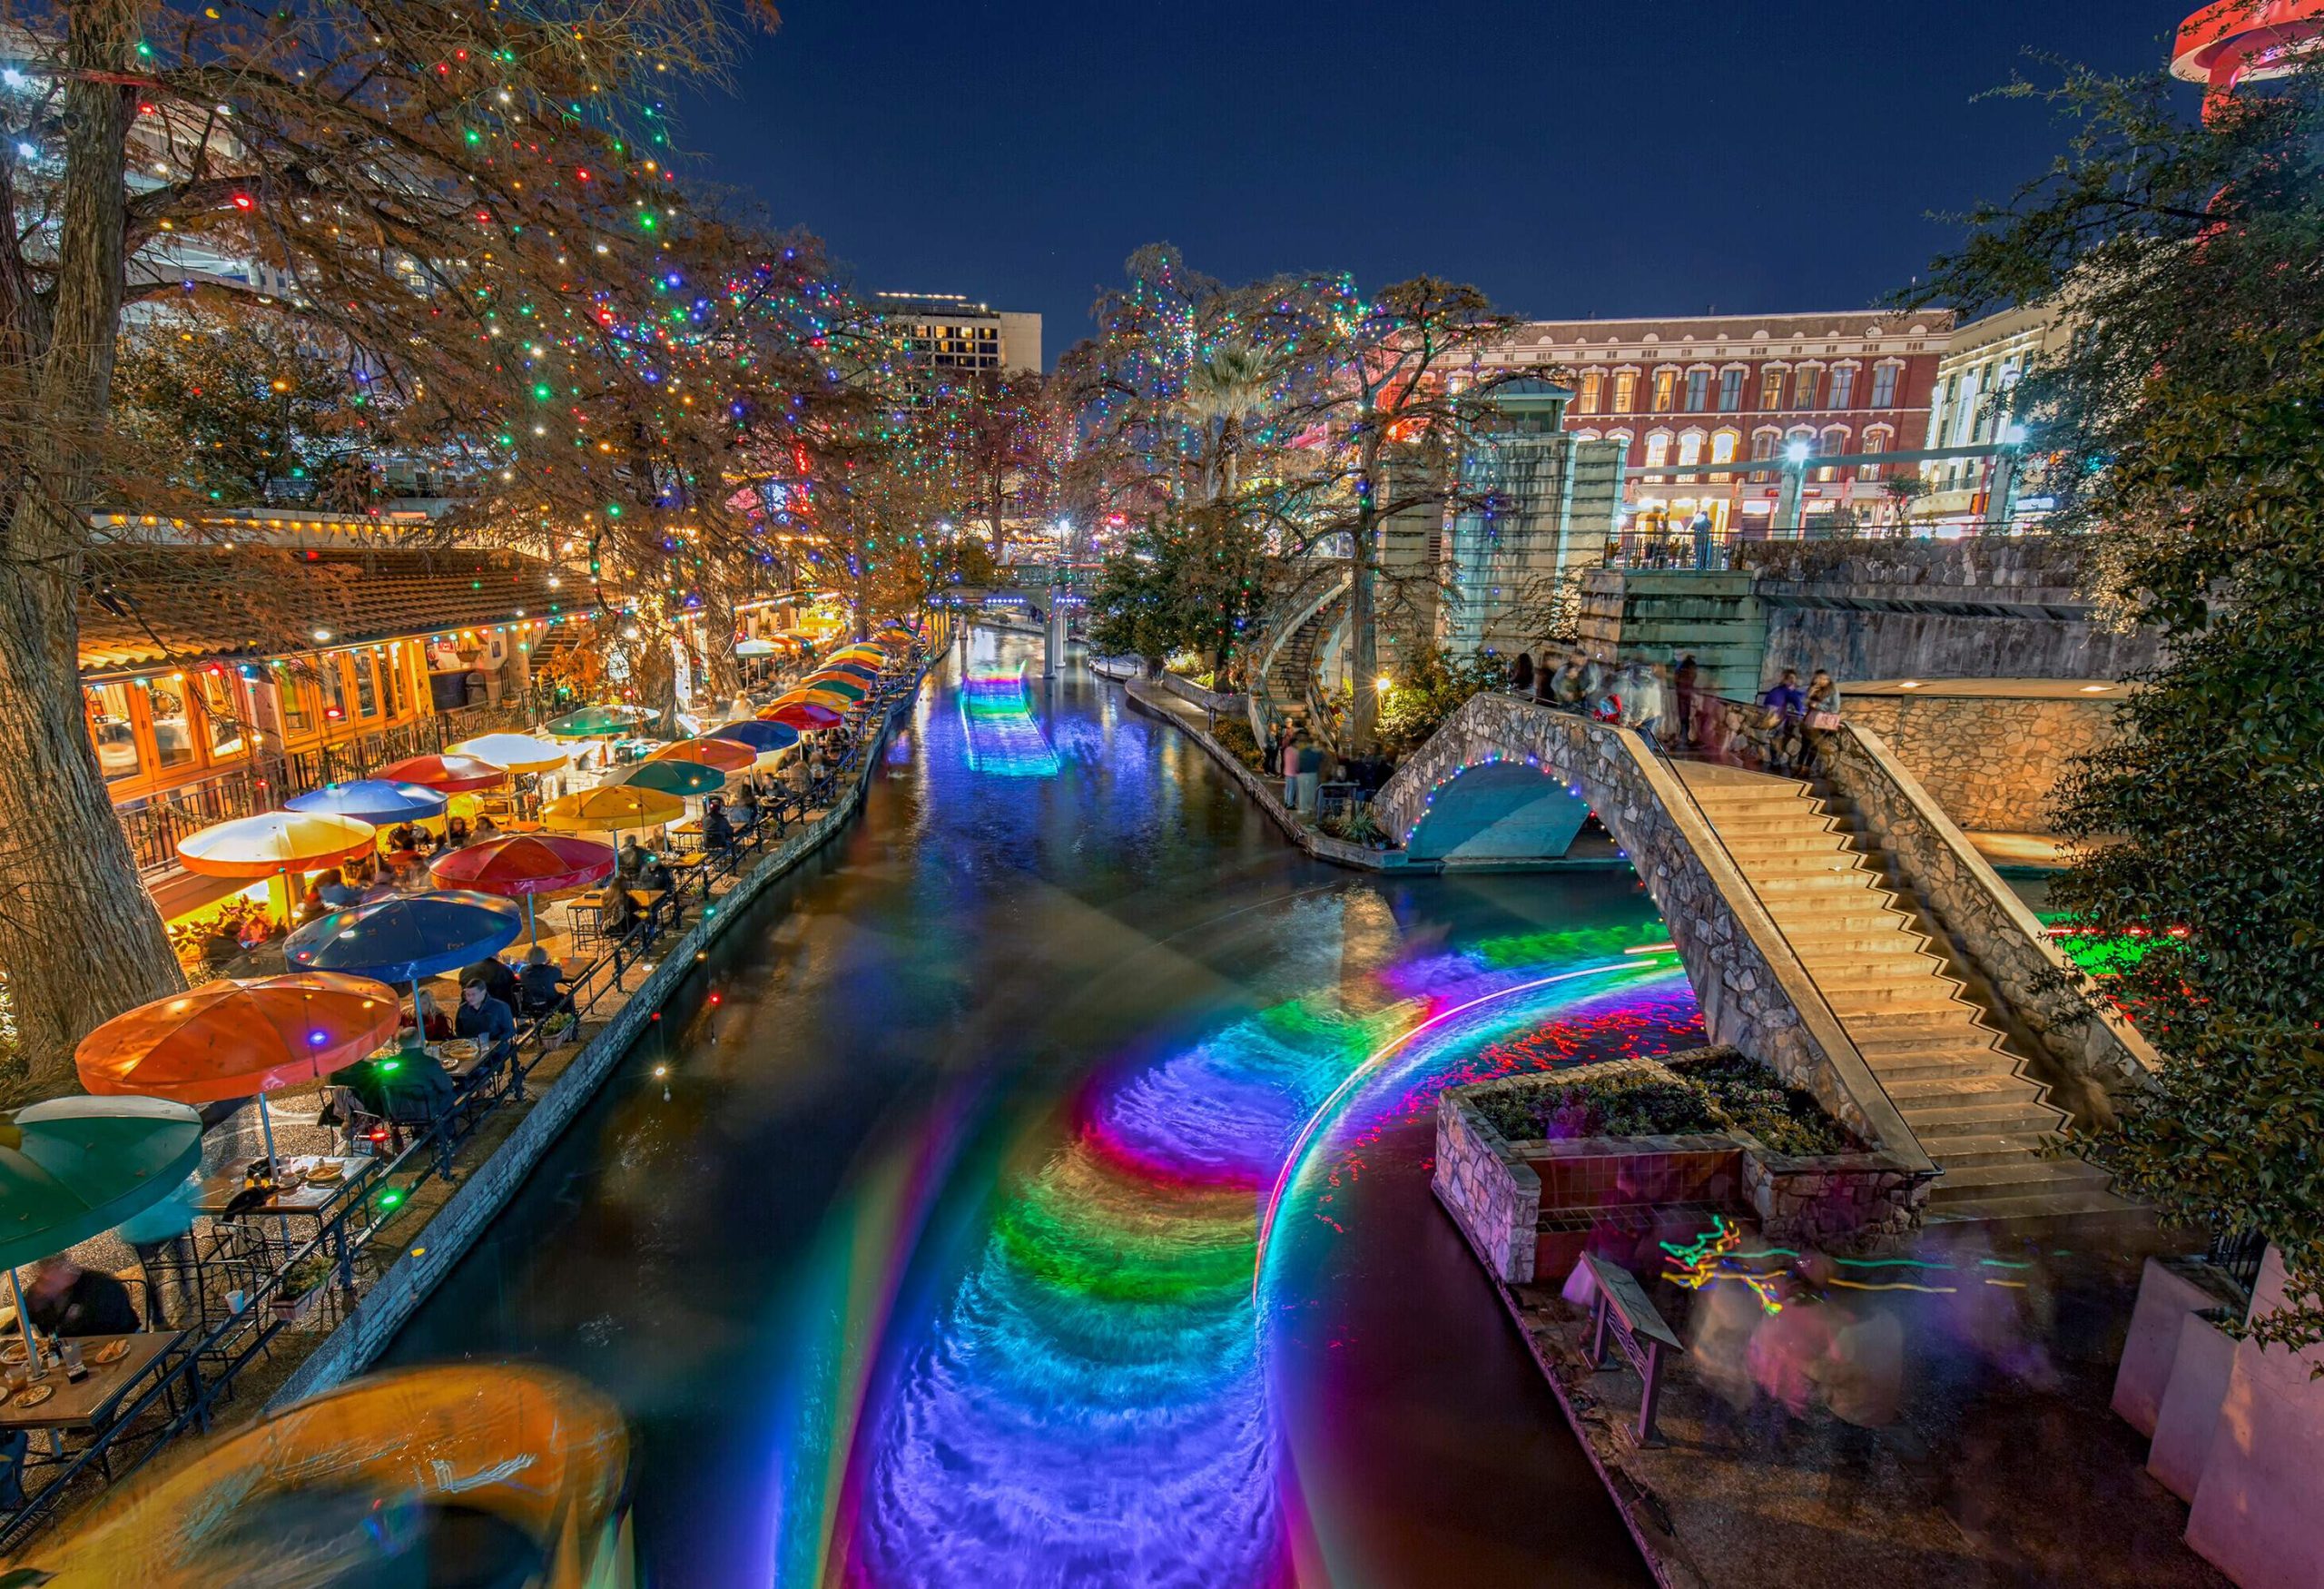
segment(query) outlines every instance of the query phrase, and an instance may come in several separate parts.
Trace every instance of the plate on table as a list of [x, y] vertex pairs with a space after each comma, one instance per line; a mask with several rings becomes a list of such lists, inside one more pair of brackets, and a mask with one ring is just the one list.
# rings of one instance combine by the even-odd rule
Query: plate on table
[[0, 1365], [15, 1366], [25, 1363], [27, 1359], [27, 1351], [25, 1344], [20, 1338], [0, 1345]]
[[129, 1342], [123, 1338], [117, 1338], [96, 1347], [86, 1355], [85, 1361], [94, 1366], [107, 1366], [120, 1361], [128, 1355]]
[[56, 1391], [54, 1384], [41, 1383], [28, 1386], [16, 1392], [11, 1399], [14, 1405], [20, 1408], [29, 1408], [40, 1405], [52, 1397]]
[[318, 1164], [307, 1172], [306, 1179], [310, 1185], [331, 1185], [340, 1181], [344, 1175], [344, 1167], [335, 1162], [323, 1162]]
[[439, 1053], [441, 1061], [448, 1067], [464, 1063], [475, 1058], [478, 1051], [477, 1043], [473, 1040], [455, 1039], [440, 1044]]

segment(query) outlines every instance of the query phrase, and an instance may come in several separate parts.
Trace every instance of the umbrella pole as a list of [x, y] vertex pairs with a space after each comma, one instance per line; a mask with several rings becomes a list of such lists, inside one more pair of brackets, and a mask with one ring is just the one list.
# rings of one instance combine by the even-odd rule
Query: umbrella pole
[[271, 1131], [270, 1112], [264, 1092], [258, 1094], [258, 1100], [270, 1179], [277, 1179], [279, 1174], [274, 1142]]
[[528, 932], [528, 946], [537, 946], [537, 895], [528, 893], [526, 897]]
[[9, 1275], [19, 1327], [27, 1348], [28, 1370], [38, 1371], [43, 1367], [43, 1358], [30, 1322], [17, 1266], [10, 1266]]
[[416, 1046], [425, 1047], [427, 1041], [424, 1017], [419, 1005], [419, 979], [415, 975], [412, 979], [410, 984], [415, 1031]]

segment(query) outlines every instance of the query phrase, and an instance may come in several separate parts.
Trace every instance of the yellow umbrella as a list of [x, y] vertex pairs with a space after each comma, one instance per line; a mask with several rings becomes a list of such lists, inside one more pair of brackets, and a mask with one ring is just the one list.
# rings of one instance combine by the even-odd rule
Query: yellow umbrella
[[605, 832], [659, 826], [677, 817], [685, 811], [682, 799], [653, 788], [626, 784], [615, 785], [601, 785], [566, 795], [547, 804], [540, 812], [545, 827], [556, 832]]
[[181, 864], [188, 873], [218, 877], [274, 880], [274, 906], [287, 926], [295, 906], [289, 876], [292, 872], [317, 869], [372, 851], [377, 829], [366, 821], [334, 814], [281, 810], [218, 823], [182, 838], [176, 846]]
[[450, 746], [451, 751], [478, 758], [521, 775], [562, 768], [569, 760], [566, 751], [554, 744], [525, 735], [505, 732], [484, 735]]

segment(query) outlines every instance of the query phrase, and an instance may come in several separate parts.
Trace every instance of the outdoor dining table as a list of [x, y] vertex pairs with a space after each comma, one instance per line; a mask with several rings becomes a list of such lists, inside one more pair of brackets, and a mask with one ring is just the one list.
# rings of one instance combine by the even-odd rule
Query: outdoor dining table
[[[54, 1386], [53, 1394], [31, 1407], [17, 1406], [14, 1391], [0, 1398], [0, 1431], [48, 1432], [51, 1457], [61, 1456], [63, 1435], [103, 1426], [124, 1397], [162, 1357], [185, 1338], [185, 1331], [166, 1330], [74, 1337], [89, 1372], [77, 1382], [67, 1378], [61, 1365], [51, 1363], [46, 1377], [34, 1383]], [[113, 1341], [126, 1342], [127, 1350], [118, 1361], [102, 1365], [91, 1361], [93, 1355]], [[9, 1365], [12, 1374], [22, 1365]]]
[[271, 1219], [277, 1221], [281, 1255], [265, 1248], [261, 1254], [271, 1264], [279, 1256], [287, 1256], [290, 1245], [285, 1226], [295, 1218], [313, 1220], [317, 1236], [331, 1232], [334, 1262], [342, 1286], [352, 1286], [351, 1253], [347, 1245], [344, 1217], [379, 1171], [383, 1161], [372, 1156], [306, 1155], [281, 1159], [281, 1170], [302, 1177], [326, 1162], [340, 1166], [340, 1179], [322, 1184], [302, 1179], [296, 1188], [279, 1189], [230, 1214], [227, 1209], [244, 1189], [241, 1174], [228, 1173], [204, 1179], [198, 1189], [192, 1209], [222, 1226], [245, 1219]]

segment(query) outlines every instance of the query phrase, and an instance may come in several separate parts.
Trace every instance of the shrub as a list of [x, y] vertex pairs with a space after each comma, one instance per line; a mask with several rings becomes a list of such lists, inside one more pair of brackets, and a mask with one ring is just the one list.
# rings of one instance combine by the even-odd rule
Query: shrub
[[1266, 772], [1262, 753], [1246, 722], [1239, 716], [1223, 716], [1215, 720], [1212, 729], [1213, 737], [1252, 771], [1263, 774]]
[[1689, 1063], [1671, 1081], [1646, 1075], [1624, 1075], [1561, 1085], [1546, 1077], [1538, 1088], [1489, 1093], [1478, 1105], [1486, 1120], [1511, 1140], [1744, 1132], [1775, 1152], [1797, 1157], [1850, 1152], [1856, 1145], [1848, 1134], [1825, 1114], [1811, 1094], [1785, 1086], [1757, 1062], [1737, 1055]]

